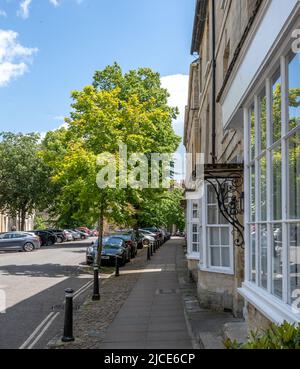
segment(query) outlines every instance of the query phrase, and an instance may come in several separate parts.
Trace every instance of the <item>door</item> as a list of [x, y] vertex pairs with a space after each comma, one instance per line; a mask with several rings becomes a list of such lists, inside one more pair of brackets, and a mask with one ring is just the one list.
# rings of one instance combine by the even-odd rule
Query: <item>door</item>
[[14, 250], [19, 248], [20, 247], [16, 245], [16, 241], [13, 237], [12, 238], [13, 234], [3, 234], [1, 235], [0, 236], [0, 249], [1, 251], [5, 251]]

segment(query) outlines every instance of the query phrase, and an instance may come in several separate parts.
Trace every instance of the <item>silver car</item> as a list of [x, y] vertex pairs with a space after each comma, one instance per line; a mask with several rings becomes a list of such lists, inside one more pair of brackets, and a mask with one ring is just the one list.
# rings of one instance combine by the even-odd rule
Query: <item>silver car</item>
[[39, 237], [33, 234], [28, 233], [24, 232], [9, 232], [5, 233], [0, 233], [0, 251], [13, 251], [17, 250], [27, 252], [31, 252], [35, 250], [40, 248], [40, 241]]

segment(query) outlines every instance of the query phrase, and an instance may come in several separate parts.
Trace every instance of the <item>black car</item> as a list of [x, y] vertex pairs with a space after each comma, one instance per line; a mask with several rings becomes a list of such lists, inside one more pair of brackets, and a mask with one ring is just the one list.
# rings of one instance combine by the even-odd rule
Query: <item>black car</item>
[[122, 239], [125, 241], [126, 247], [130, 249], [130, 257], [134, 259], [137, 254], [138, 243], [138, 239], [137, 236], [134, 231], [130, 231], [128, 232], [121, 232], [109, 235], [111, 236], [109, 237], [117, 237]]
[[55, 229], [45, 229], [45, 231], [49, 232], [55, 235], [56, 237], [56, 242], [59, 243], [65, 242], [67, 240], [66, 238], [63, 230]]
[[[119, 265], [125, 265], [128, 260], [130, 260], [129, 250], [126, 248], [125, 241], [120, 238], [116, 237], [105, 237], [103, 240], [103, 245], [101, 257], [101, 264], [106, 264], [115, 265], [117, 256], [119, 259]], [[89, 265], [93, 264], [97, 251], [97, 242], [93, 242], [92, 245], [87, 248], [86, 255], [86, 263]]]
[[30, 231], [28, 232], [33, 233], [39, 237], [41, 241], [41, 246], [51, 246], [55, 244], [57, 239], [54, 233], [48, 232], [50, 231], [35, 230], [34, 231]]

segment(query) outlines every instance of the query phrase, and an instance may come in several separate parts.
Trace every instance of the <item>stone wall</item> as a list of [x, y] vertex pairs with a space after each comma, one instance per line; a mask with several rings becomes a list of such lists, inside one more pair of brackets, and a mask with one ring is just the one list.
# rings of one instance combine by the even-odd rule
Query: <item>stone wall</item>
[[234, 307], [233, 301], [234, 287], [234, 276], [232, 275], [221, 274], [212, 272], [208, 272], [199, 270], [198, 273], [198, 284], [197, 288], [198, 292], [198, 296], [200, 304], [203, 308], [210, 309], [216, 311], [233, 311]]
[[193, 280], [193, 281], [197, 282], [198, 278], [198, 269], [199, 261], [197, 260], [188, 260], [188, 268], [190, 275], [190, 276]]
[[261, 331], [265, 330], [269, 328], [271, 324], [271, 321], [267, 319], [264, 315], [251, 304], [247, 302], [247, 321], [248, 333], [252, 332]]

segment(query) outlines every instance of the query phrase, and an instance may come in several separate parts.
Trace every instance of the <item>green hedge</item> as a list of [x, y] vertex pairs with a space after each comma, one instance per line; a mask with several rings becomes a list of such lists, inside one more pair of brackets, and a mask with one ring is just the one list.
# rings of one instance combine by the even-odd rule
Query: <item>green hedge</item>
[[228, 349], [300, 349], [300, 326], [292, 325], [285, 321], [282, 325], [279, 326], [274, 324], [271, 325], [270, 328], [262, 332], [263, 333], [252, 332], [249, 339], [247, 343], [241, 344], [236, 341], [232, 342], [229, 338], [225, 343], [225, 347]]

